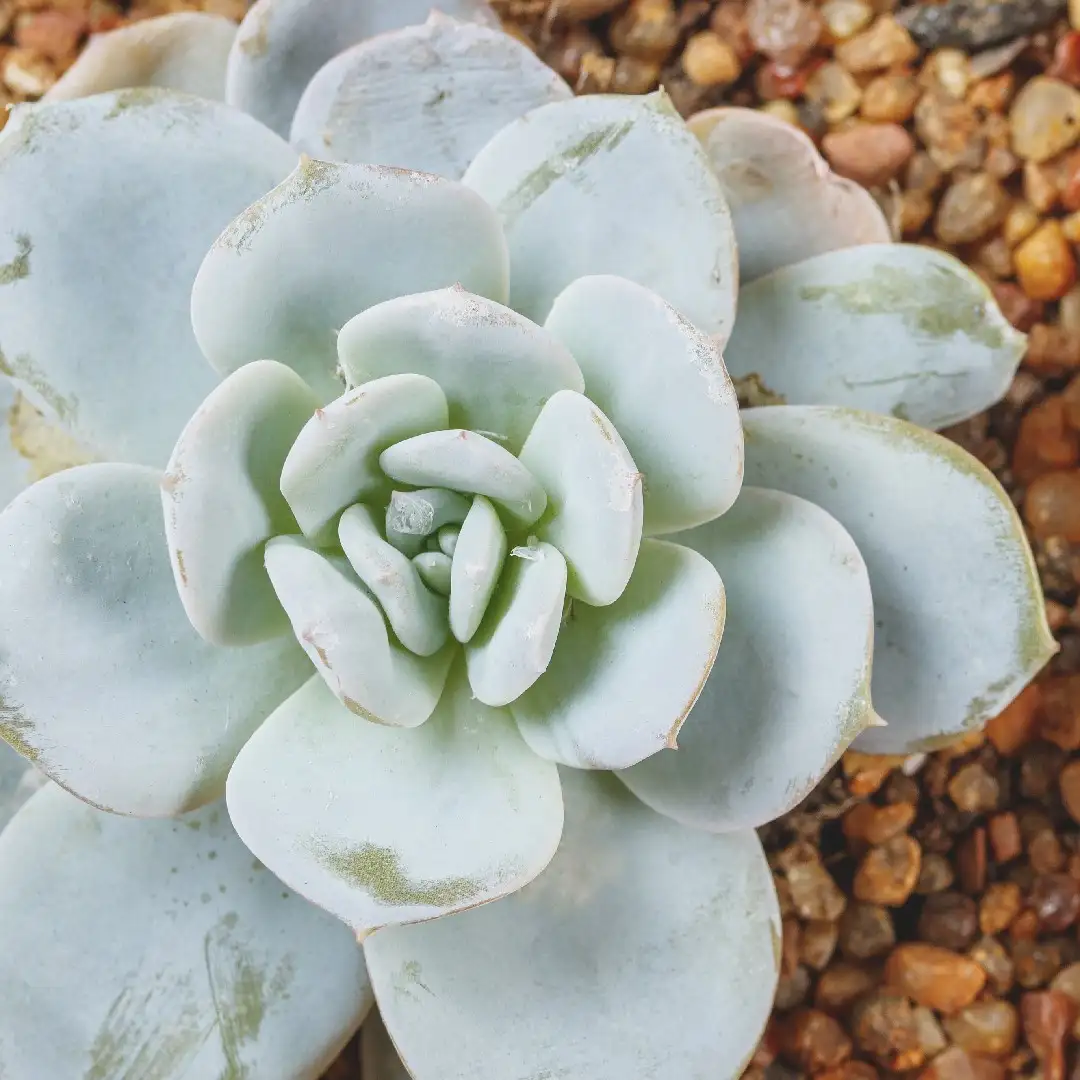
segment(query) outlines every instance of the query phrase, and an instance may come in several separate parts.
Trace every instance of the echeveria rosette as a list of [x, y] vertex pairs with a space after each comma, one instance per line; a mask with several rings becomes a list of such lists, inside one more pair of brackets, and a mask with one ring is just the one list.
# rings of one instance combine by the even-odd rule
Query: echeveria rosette
[[[731, 507], [699, 462], [737, 464], [730, 428], [700, 420], [733, 415], [719, 350], [735, 332], [736, 251], [724, 191], [698, 145], [663, 99], [590, 98], [547, 105], [493, 138], [458, 183], [396, 170], [305, 161], [248, 117], [209, 102], [160, 93], [121, 93], [18, 113], [0, 144], [0, 243], [30, 238], [29, 272], [0, 289], [0, 343], [20, 384], [90, 443], [125, 460], [76, 468], [34, 485], [0, 515], [0, 675], [3, 733], [60, 784], [101, 807], [132, 815], [207, 814], [228, 778], [228, 809], [246, 842], [285, 880], [364, 931], [369, 970], [386, 1024], [416, 1077], [527, 1077], [542, 1069], [605, 1079], [651, 1068], [659, 1076], [737, 1075], [767, 1014], [776, 968], [777, 907], [761, 850], [748, 828], [782, 812], [809, 789], [876, 710], [890, 723], [862, 734], [907, 748], [984, 721], [1017, 692], [1051, 651], [1035, 574], [1014, 510], [986, 470], [939, 437], [898, 419], [810, 403], [744, 412], [746, 485]], [[312, 666], [328, 642], [298, 640], [278, 599], [289, 579], [353, 622], [336, 647], [373, 641], [404, 668], [428, 662], [381, 619], [391, 601], [360, 581], [319, 507], [326, 469], [299, 473], [316, 499], [297, 511], [281, 491], [285, 464], [306, 427], [405, 380], [407, 412], [423, 398], [440, 413], [372, 448], [373, 484], [401, 470], [395, 447], [451, 429], [504, 450], [551, 497], [593, 473], [555, 466], [597, 442], [547, 439], [531, 463], [526, 449], [546, 410], [569, 403], [627, 449], [613, 494], [641, 493], [641, 538], [623, 592], [608, 605], [574, 600], [543, 676], [505, 707], [474, 699], [467, 662], [450, 665], [431, 715], [413, 727], [378, 725], [350, 710]], [[791, 234], [798, 258], [819, 260], [795, 291], [843, 285], [837, 320], [909, 343], [915, 374], [942, 341], [979, 373], [1014, 361], [1015, 342], [1004, 330], [995, 346], [982, 329], [1002, 325], [981, 284], [951, 260], [941, 263], [964, 287], [951, 300], [978, 319], [922, 317], [906, 294], [866, 306], [811, 239]], [[727, 622], [711, 673], [665, 716], [650, 709], [687, 655], [710, 655], [717, 622], [677, 622], [689, 645], [659, 631], [686, 564], [726, 586]], [[491, 497], [492, 516], [509, 535], [496, 605], [543, 542], [572, 563], [567, 535], [541, 539], [554, 517], [519, 523]], [[31, 799], [0, 842], [51, 853], [63, 835], [33, 810], [63, 796], [53, 787]], [[182, 492], [204, 492], [204, 518], [170, 561], [163, 513]], [[391, 499], [346, 492], [349, 507], [397, 506], [396, 526], [453, 498]], [[173, 575], [195, 582], [208, 567], [227, 588], [182, 604]], [[677, 743], [611, 775], [595, 766], [624, 764], [668, 737], [696, 695]], [[555, 715], [595, 693], [588, 735]], [[944, 256], [884, 244], [872, 249], [878, 264]], [[96, 1029], [84, 1024], [69, 1053], [82, 1069]], [[191, 627], [189, 611], [212, 638], [239, 632], [251, 644], [211, 645]], [[596, 1013], [642, 1017], [604, 1038]], [[130, 187], [170, 195], [124, 213]], [[98, 858], [118, 859], [138, 841], [115, 834]], [[362, 535], [381, 544], [387, 519], [369, 513]], [[85, 210], [86, 175], [98, 176], [94, 215]], [[184, 468], [161, 472], [179, 435]], [[520, 417], [518, 428], [487, 419], [496, 406]], [[33, 914], [22, 904], [7, 925], [14, 936]], [[333, 588], [305, 588], [312, 566]], [[588, 488], [582, 508], [610, 511]], [[519, 381], [493, 376], [512, 361]], [[523, 406], [506, 387], [531, 387]]]

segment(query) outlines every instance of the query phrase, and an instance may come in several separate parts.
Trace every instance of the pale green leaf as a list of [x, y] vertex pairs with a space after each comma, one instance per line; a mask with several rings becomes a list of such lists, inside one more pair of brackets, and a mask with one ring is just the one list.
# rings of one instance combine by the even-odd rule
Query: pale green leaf
[[[802, 801], [858, 733], [874, 720], [869, 698], [874, 613], [867, 569], [851, 537], [833, 518], [812, 503], [779, 492], [747, 487], [725, 516], [674, 538], [710, 561], [727, 585], [727, 627], [713, 667], [680, 733], [677, 749], [664, 751], [618, 775], [649, 805], [685, 825], [721, 831], [762, 826]], [[670, 660], [657, 658], [657, 684]]]
[[767, 387], [793, 405], [844, 405], [897, 416], [933, 429], [950, 425], [987, 408], [1004, 396], [1024, 353], [1025, 337], [1009, 325], [985, 283], [953, 256], [922, 245], [874, 244], [829, 253], [780, 269], [743, 287], [739, 299], [739, 318], [724, 354], [731, 372], [738, 377], [756, 374]]
[[985, 466], [945, 438], [896, 419], [841, 408], [777, 406], [744, 411], [748, 483], [780, 489], [813, 501], [833, 515], [851, 534], [869, 569], [876, 626], [872, 689], [874, 708], [889, 726], [864, 731], [855, 745], [871, 753], [900, 753], [924, 749], [982, 726], [1005, 706], [1041, 668], [1057, 648], [1049, 631], [1037, 571], [1019, 518], [1008, 496]]
[[756, 836], [750, 831], [720, 836], [678, 826], [638, 803], [612, 776], [567, 770], [562, 773], [566, 804], [566, 833], [551, 866], [530, 886], [498, 903], [416, 926], [386, 928], [365, 941], [365, 954], [383, 1019], [413, 1080], [539, 1080], [544, 1077], [590, 1080], [737, 1080], [755, 1048], [770, 1011], [779, 966], [780, 920], [771, 874]]
[[292, 369], [266, 359], [240, 368], [217, 386], [184, 428], [171, 455], [162, 485], [165, 528], [177, 589], [193, 627], [209, 642], [219, 645], [245, 645], [274, 637], [287, 631], [287, 621], [263, 567], [263, 544], [274, 535], [296, 531], [296, 523], [279, 486], [282, 468], [293, 442], [318, 407], [318, 398]]
[[536, 324], [504, 306], [456, 287], [424, 294], [399, 297], [365, 311], [346, 324], [338, 337], [339, 356], [344, 373], [356, 383], [398, 372], [417, 372], [431, 377], [443, 388], [449, 403], [450, 426], [468, 429], [497, 439], [507, 450], [517, 453], [547, 398], [560, 389], [582, 390], [584, 385], [580, 370], [568, 350]]
[[548, 668], [561, 626], [567, 583], [567, 563], [560, 551], [546, 542], [511, 549], [509, 562], [500, 578], [497, 589], [478, 630], [465, 647], [469, 681], [476, 699], [493, 706], [506, 706], [536, 682]]
[[347, 4], [336, 0], [257, 0], [244, 18], [228, 63], [227, 100], [284, 136], [288, 134], [296, 107], [306, 86], [324, 64], [349, 47], [368, 38], [423, 22], [435, 7], [450, 16], [472, 20], [498, 29], [498, 18], [485, 0], [439, 0], [437, 5], [428, 0], [367, 0]]
[[731, 209], [738, 246], [740, 273], [745, 281], [821, 253], [860, 244], [888, 242], [891, 238], [889, 225], [873, 197], [861, 186], [833, 173], [806, 133], [796, 126], [756, 109], [720, 107], [699, 112], [688, 120], [688, 125], [701, 141]]
[[433, 917], [491, 901], [519, 889], [544, 869], [559, 843], [563, 815], [557, 767], [535, 756], [522, 742], [509, 715], [473, 700], [459, 663], [432, 718], [419, 729], [405, 730], [363, 723], [342, 707], [320, 679], [313, 680], [273, 714], [245, 747], [229, 778], [228, 800], [231, 817], [244, 841], [282, 880], [359, 931]]
[[539, 106], [573, 97], [569, 86], [528, 47], [510, 35], [483, 24], [458, 22], [435, 9], [425, 24], [380, 35], [339, 53], [316, 73], [301, 97], [291, 125], [290, 142], [315, 157], [352, 162], [379, 162], [460, 179], [477, 152], [506, 124]]
[[476, 496], [458, 535], [451, 566], [451, 587], [449, 603], [450, 630], [458, 641], [465, 643], [473, 637], [484, 616], [504, 566], [508, 545], [506, 534], [493, 505], [482, 496]]
[[89, 1080], [317, 1080], [356, 1030], [374, 1000], [361, 955], [347, 928], [303, 901], [253, 858], [232, 829], [223, 802], [176, 821], [134, 821], [97, 812], [51, 784], [32, 798], [0, 837], [0, 1072], [8, 1080], [78, 1079]]
[[707, 681], [725, 628], [724, 582], [707, 560], [692, 550], [668, 542], [645, 539], [626, 590], [612, 606], [601, 609], [573, 603], [562, 625], [549, 669], [510, 708], [526, 741], [539, 755], [580, 769], [622, 769], [676, 744], [677, 734]]
[[340, 545], [354, 571], [378, 602], [396, 636], [406, 648], [420, 656], [431, 656], [444, 647], [450, 635], [445, 601], [427, 589], [411, 560], [381, 536], [372, 512], [362, 504], [347, 509], [338, 524]]
[[130, 815], [159, 816], [181, 813], [220, 796], [232, 758], [263, 719], [310, 674], [310, 665], [291, 637], [243, 649], [223, 649], [207, 645], [191, 627], [175, 590], [162, 521], [158, 471], [139, 466], [95, 464], [64, 471], [31, 487], [0, 514], [0, 734], [60, 784], [92, 803]]
[[297, 158], [287, 144], [250, 118], [218, 104], [190, 96], [143, 88], [104, 94], [81, 100], [22, 107], [14, 112], [0, 142], [0, 372], [7, 372], [34, 404], [62, 423], [89, 451], [111, 458], [162, 466], [181, 428], [217, 380], [201, 354], [191, 328], [188, 300], [200, 259], [229, 220], [288, 173]]
[[[731, 216], [718, 183], [698, 143], [663, 92], [644, 97], [593, 94], [540, 107], [503, 129], [476, 157], [463, 180], [497, 209], [506, 231], [511, 257], [511, 307], [542, 323], [559, 293], [576, 278], [594, 274], [617, 273], [657, 292], [705, 332], [727, 338], [734, 318], [738, 271]], [[672, 237], [677, 237], [677, 252], [672, 252]]]
[[270, 357], [295, 368], [327, 402], [340, 395], [343, 388], [337, 370], [337, 333], [354, 316], [369, 307], [398, 296], [460, 284], [471, 291], [501, 301], [506, 299], [508, 269], [505, 239], [494, 211], [471, 190], [450, 180], [376, 165], [337, 165], [305, 158], [289, 177], [235, 219], [213, 244], [195, 278], [190, 313], [198, 342], [214, 367], [224, 375], [253, 360]]
[[285, 461], [279, 486], [305, 536], [322, 541], [338, 513], [353, 503], [384, 495], [389, 487], [378, 463], [378, 455], [391, 444], [419, 433], [448, 427], [446, 398], [436, 382], [421, 375], [401, 374], [377, 379], [348, 392], [317, 411], [300, 432]]
[[424, 487], [445, 487], [457, 492], [482, 495], [499, 504], [522, 526], [528, 526], [540, 518], [547, 506], [546, 492], [524, 465], [505, 448], [485, 436], [463, 429], [448, 429], [415, 436], [389, 447], [380, 457], [380, 464], [386, 476], [403, 483]]
[[266, 569], [298, 641], [330, 689], [349, 710], [368, 721], [399, 727], [414, 727], [425, 722], [432, 713], [443, 690], [453, 653], [449, 647], [430, 657], [418, 657], [389, 636], [382, 611], [342, 557], [328, 558], [297, 537], [276, 537], [265, 548]]
[[199, 11], [179, 11], [144, 19], [105, 33], [92, 34], [79, 56], [44, 96], [46, 101], [68, 100], [125, 88], [156, 87], [193, 94], [217, 101], [224, 100], [227, 57], [237, 32], [236, 24], [226, 17]]
[[537, 480], [550, 499], [550, 509], [536, 529], [536, 536], [554, 546], [565, 557], [568, 573], [567, 594], [590, 605], [611, 605], [622, 593], [632, 574], [642, 535], [642, 475], [619, 433], [608, 419], [587, 397], [566, 389], [553, 395], [543, 408], [520, 453], [520, 460]]
[[617, 428], [645, 479], [644, 525], [646, 533], [657, 534], [691, 527], [724, 513], [738, 495], [742, 479], [743, 443], [736, 396], [717, 340], [699, 331], [658, 295], [621, 277], [597, 276], [577, 279], [558, 296], [544, 326], [570, 349], [584, 373], [587, 396], [605, 411]]

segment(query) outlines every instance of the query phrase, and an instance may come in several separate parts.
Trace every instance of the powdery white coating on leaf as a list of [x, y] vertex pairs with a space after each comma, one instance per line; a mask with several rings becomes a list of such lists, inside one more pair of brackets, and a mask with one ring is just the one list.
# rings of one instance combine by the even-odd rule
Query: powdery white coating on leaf
[[349, 380], [358, 383], [399, 372], [415, 372], [432, 377], [448, 396], [451, 426], [494, 435], [505, 449], [517, 453], [547, 398], [560, 389], [583, 390], [584, 379], [571, 353], [542, 328], [503, 305], [456, 287], [423, 294], [401, 297], [370, 308], [345, 325], [338, 337], [338, 357]]
[[499, 29], [498, 18], [485, 0], [440, 0], [436, 5], [427, 0], [362, 0], [345, 4], [337, 0], [258, 0], [245, 15], [228, 61], [226, 101], [252, 115], [283, 136], [288, 134], [296, 107], [306, 86], [324, 64], [346, 49], [370, 37], [424, 22], [435, 7], [448, 16], [470, 20]]
[[247, 208], [219, 237], [197, 273], [191, 299], [191, 317], [197, 339], [211, 364], [224, 375], [257, 358], [271, 357], [296, 369], [326, 402], [338, 397], [343, 389], [337, 372], [337, 334], [350, 318], [369, 307], [398, 296], [455, 285], [500, 301], [506, 298], [508, 269], [505, 239], [494, 211], [464, 185], [430, 175], [373, 165], [339, 165], [305, 158], [283, 183]]
[[139, 466], [96, 464], [74, 468], [33, 485], [0, 514], [0, 734], [56, 781], [91, 803], [126, 814], [156, 817], [184, 812], [218, 797], [234, 755], [269, 712], [309, 676], [310, 665], [290, 637], [240, 650], [209, 647], [190, 626], [174, 587], [161, 513], [158, 471]]
[[645, 477], [644, 525], [646, 533], [656, 534], [688, 528], [723, 514], [734, 502], [742, 482], [743, 441], [735, 390], [727, 373], [718, 340], [701, 332], [654, 292], [615, 275], [578, 278], [558, 296], [544, 326], [570, 350], [584, 373], [587, 395], [609, 415]]
[[31, 464], [19, 454], [12, 441], [12, 432], [9, 419], [16, 401], [17, 391], [7, 378], [0, 377], [0, 509], [7, 505], [17, 494], [27, 486], [31, 478]]
[[475, 496], [457, 538], [451, 566], [451, 581], [449, 601], [449, 617], [451, 630], [456, 639], [463, 643], [470, 641], [480, 625], [500, 577], [506, 558], [508, 543], [505, 531], [496, 510], [484, 496]]
[[700, 139], [730, 207], [738, 246], [740, 273], [744, 281], [751, 281], [773, 270], [828, 251], [869, 243], [886, 243], [892, 238], [887, 221], [873, 197], [862, 187], [833, 173], [808, 136], [794, 125], [756, 110], [734, 107], [719, 107], [698, 113], [688, 120], [689, 129]]
[[0, 838], [0, 1071], [6, 1080], [40, 1080], [45, 1077], [91, 1080], [242, 1080], [316, 1080], [349, 1039], [373, 1003], [362, 955], [347, 929], [291, 892], [252, 857], [231, 828], [223, 802], [176, 821], [134, 821], [100, 813], [50, 784], [31, 799]]
[[422, 925], [381, 930], [365, 941], [365, 952], [381, 1015], [414, 1080], [539, 1080], [544, 1077], [601, 1080], [736, 1080], [754, 1049], [769, 1013], [777, 978], [780, 922], [771, 876], [757, 838], [750, 831], [723, 836], [682, 828], [647, 809], [608, 775], [562, 770], [566, 806], [565, 836], [549, 868], [530, 886], [498, 903]]
[[380, 457], [380, 465], [387, 476], [402, 483], [423, 487], [445, 487], [464, 494], [480, 494], [498, 503], [523, 527], [540, 519], [547, 506], [546, 493], [536, 479], [516, 457], [497, 442], [474, 432], [456, 428], [419, 435], [391, 446]]
[[[734, 320], [738, 270], [730, 211], [700, 146], [662, 92], [644, 98], [597, 94], [543, 106], [503, 129], [477, 156], [463, 180], [497, 209], [507, 235], [511, 258], [511, 307], [537, 322], [545, 320], [557, 295], [577, 277], [616, 272], [658, 293], [707, 333], [726, 339]], [[671, 236], [679, 236], [677, 257], [672, 258]]]
[[423, 659], [402, 647], [389, 633], [379, 605], [341, 556], [325, 556], [296, 536], [277, 536], [265, 548], [266, 569], [296, 637], [323, 679], [343, 705], [363, 720], [399, 727], [414, 727], [428, 720], [442, 693], [454, 651], [449, 648]]
[[431, 172], [458, 180], [477, 153], [504, 126], [534, 108], [574, 96], [565, 81], [516, 38], [497, 29], [457, 21], [434, 11], [427, 23], [380, 35], [342, 52], [322, 67], [307, 86], [292, 120], [290, 142], [314, 157], [353, 162], [377, 162]]
[[600, 606], [612, 603], [621, 595], [633, 571], [642, 535], [642, 476], [618, 431], [589, 399], [568, 389], [554, 394], [544, 406], [521, 451], [520, 458], [548, 495], [551, 508], [536, 529], [536, 535], [556, 547], [566, 559], [568, 574], [567, 595], [586, 603]]
[[623, 769], [675, 745], [678, 733], [709, 677], [725, 627], [725, 589], [720, 577], [705, 557], [677, 544], [645, 539], [627, 588], [613, 605], [601, 609], [575, 602], [566, 613], [548, 672], [509, 707], [531, 749], [546, 758], [580, 769]]
[[155, 87], [183, 92], [218, 101], [224, 101], [226, 63], [237, 29], [233, 21], [222, 16], [195, 11], [181, 11], [139, 21], [106, 33], [94, 34], [73, 64], [43, 96], [46, 101], [68, 100], [124, 88]]
[[170, 459], [160, 488], [168, 547], [178, 592], [193, 626], [209, 643], [220, 645], [247, 645], [286, 633], [288, 623], [263, 566], [263, 544], [274, 535], [293, 532], [297, 527], [279, 485], [283, 465], [295, 440], [318, 406], [318, 399], [294, 370], [266, 359], [244, 366], [217, 386], [183, 430]]
[[421, 727], [408, 731], [362, 722], [340, 705], [320, 679], [312, 680], [269, 718], [243, 750], [228, 780], [228, 804], [233, 823], [249, 848], [286, 883], [357, 930], [432, 918], [499, 898], [522, 887], [547, 865], [560, 841], [563, 813], [557, 769], [527, 749], [508, 714], [472, 700], [461, 663], [457, 665], [433, 717]]
[[747, 482], [783, 490], [815, 502], [841, 522], [854, 539], [869, 569], [876, 625], [872, 688], [874, 708], [889, 726], [869, 729], [857, 739], [857, 748], [874, 753], [909, 753], [949, 736], [980, 728], [1012, 699], [1057, 650], [1047, 624], [1038, 576], [1020, 519], [1003, 489], [985, 467], [950, 441], [904, 421], [844, 408], [776, 406], [742, 412], [747, 444]]
[[337, 513], [353, 503], [384, 493], [388, 484], [378, 464], [378, 455], [391, 444], [419, 433], [448, 426], [446, 398], [436, 382], [421, 375], [401, 374], [379, 379], [349, 391], [316, 412], [306, 424], [289, 451], [281, 473], [280, 488], [306, 537], [318, 540], [326, 539]]
[[[801, 801], [873, 716], [869, 698], [870, 669], [873, 646], [873, 606], [867, 569], [852, 539], [837, 522], [817, 506], [780, 492], [745, 487], [734, 507], [721, 518], [674, 538], [708, 560], [727, 584], [727, 627], [711, 672], [680, 733], [677, 751], [664, 751], [619, 774], [634, 793], [654, 809], [685, 825], [719, 831], [757, 827], [778, 817]], [[667, 669], [658, 657], [659, 673]]]
[[1024, 352], [1026, 338], [1008, 323], [985, 283], [953, 256], [920, 245], [873, 244], [825, 254], [782, 268], [743, 287], [739, 299], [739, 318], [724, 355], [737, 378], [753, 373], [791, 405], [844, 405], [897, 416], [929, 428], [940, 428], [969, 417], [997, 402], [1008, 388]]
[[188, 297], [201, 258], [227, 221], [286, 174], [297, 160], [288, 145], [251, 119], [214, 102], [158, 90], [136, 89], [17, 109], [0, 141], [0, 263], [22, 267], [19, 273], [0, 275], [0, 372], [9, 373], [31, 402], [62, 423], [88, 450], [112, 458], [162, 466], [180, 429], [216, 381], [191, 332]]
[[514, 549], [500, 577], [494, 594], [478, 630], [465, 647], [469, 683], [476, 699], [493, 706], [503, 706], [512, 702], [539, 679], [548, 668], [560, 629], [567, 586], [567, 563], [560, 550], [546, 543], [537, 543], [522, 551]]

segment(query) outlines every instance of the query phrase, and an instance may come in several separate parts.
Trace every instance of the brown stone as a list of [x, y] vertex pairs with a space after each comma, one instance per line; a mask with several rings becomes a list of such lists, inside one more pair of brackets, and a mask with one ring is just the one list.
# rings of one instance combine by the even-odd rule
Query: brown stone
[[1012, 812], [1005, 812], [991, 816], [987, 823], [988, 838], [995, 862], [1002, 864], [1010, 861], [1022, 854], [1022, 841], [1016, 817]]
[[1028, 904], [1038, 917], [1041, 929], [1053, 933], [1060, 933], [1072, 925], [1080, 914], [1080, 882], [1065, 873], [1058, 872], [1040, 875], [1036, 878], [1028, 897]]
[[1026, 993], [1021, 997], [1020, 1010], [1024, 1033], [1030, 1046], [1041, 1066], [1044, 1080], [1065, 1080], [1065, 1041], [1076, 1017], [1076, 1005], [1066, 994], [1053, 990], [1040, 992]]
[[973, 762], [962, 767], [950, 780], [948, 790], [950, 797], [959, 810], [983, 814], [996, 808], [999, 795], [998, 781], [982, 765]]
[[803, 925], [800, 948], [800, 958], [802, 963], [814, 970], [821, 971], [827, 966], [833, 955], [837, 945], [839, 929], [836, 922], [821, 920], [812, 920]]
[[852, 892], [858, 900], [890, 906], [900, 906], [909, 898], [918, 880], [921, 860], [921, 847], [915, 839], [905, 834], [897, 836], [867, 852], [856, 871]]
[[920, 939], [931, 944], [958, 951], [968, 948], [979, 934], [979, 907], [972, 898], [956, 892], [944, 892], [927, 897], [919, 917], [917, 932]]
[[835, 172], [866, 186], [883, 185], [898, 175], [914, 152], [914, 142], [910, 134], [898, 124], [857, 124], [845, 130], [827, 133], [822, 142], [822, 150]]
[[937, 946], [921, 943], [905, 943], [896, 947], [886, 962], [884, 976], [887, 984], [904, 993], [918, 1003], [946, 1014], [953, 1013], [971, 1004], [985, 985], [987, 975], [980, 965], [965, 956]]
[[1018, 884], [1008, 881], [992, 883], [981, 898], [979, 904], [979, 925], [983, 934], [991, 935], [1000, 933], [1007, 929], [1019, 913], [1022, 906], [1022, 894]]
[[906, 29], [890, 16], [880, 16], [870, 27], [837, 46], [835, 51], [836, 59], [852, 73], [869, 73], [908, 63], [916, 58], [919, 50]]
[[985, 888], [987, 869], [987, 836], [985, 827], [978, 826], [970, 831], [958, 844], [956, 850], [956, 862], [960, 887], [965, 892], [971, 895], [978, 895]]
[[854, 903], [849, 905], [839, 921], [839, 948], [846, 957], [859, 960], [869, 959], [887, 953], [895, 943], [896, 938], [891, 916], [886, 908], [876, 904]]
[[1058, 782], [1063, 805], [1070, 816], [1075, 822], [1080, 823], [1080, 758], [1066, 764], [1059, 775]]
[[1014, 473], [1021, 482], [1029, 483], [1042, 474], [1072, 468], [1080, 458], [1080, 437], [1068, 424], [1064, 403], [1059, 396], [1052, 396], [1034, 406], [1021, 418], [1014, 449], [1012, 464]]
[[944, 1021], [945, 1030], [952, 1041], [971, 1054], [982, 1054], [994, 1057], [1006, 1057], [1015, 1049], [1019, 1031], [1019, 1018], [1015, 1007], [1008, 1002], [999, 1000], [987, 1000], [973, 1003]]
[[873, 845], [881, 844], [908, 829], [915, 817], [915, 805], [905, 802], [881, 806], [870, 803], [861, 803], [852, 808], [844, 817], [842, 824], [843, 834], [850, 840], [860, 841]]
[[780, 1048], [781, 1054], [794, 1064], [810, 1072], [837, 1067], [851, 1056], [852, 1042], [842, 1027], [833, 1017], [818, 1009], [802, 1008], [796, 1010], [785, 1018], [779, 1029]]
[[949, 245], [960, 245], [980, 240], [1001, 224], [1008, 212], [1009, 198], [998, 180], [986, 173], [976, 173], [957, 180], [948, 188], [942, 198], [935, 220], [935, 233], [940, 240]]
[[1026, 295], [1036, 300], [1055, 300], [1065, 295], [1076, 281], [1077, 271], [1076, 260], [1059, 221], [1047, 220], [1016, 248], [1014, 255], [1017, 278]]
[[821, 974], [815, 990], [814, 1003], [819, 1008], [837, 1015], [844, 1013], [855, 1001], [879, 985], [881, 978], [880, 974], [870, 968], [860, 965], [841, 961], [831, 965]]
[[992, 1059], [970, 1054], [959, 1046], [951, 1046], [938, 1055], [926, 1070], [920, 1075], [919, 1080], [1005, 1080], [1006, 1072], [1000, 1063]]
[[[1035, 737], [1038, 720], [1038, 712], [1041, 700], [1041, 687], [1037, 684], [1030, 684], [997, 716], [990, 720], [986, 728], [986, 735], [1000, 755], [1008, 757], [1013, 755]], [[1059, 421], [1065, 427], [1066, 419], [1062, 408]]]
[[871, 1056], [888, 1070], [901, 1071], [918, 1067], [925, 1058], [920, 1042], [917, 1020], [911, 1004], [905, 997], [887, 992], [877, 992], [868, 995], [857, 1002], [852, 1011], [851, 1029], [858, 1049]]

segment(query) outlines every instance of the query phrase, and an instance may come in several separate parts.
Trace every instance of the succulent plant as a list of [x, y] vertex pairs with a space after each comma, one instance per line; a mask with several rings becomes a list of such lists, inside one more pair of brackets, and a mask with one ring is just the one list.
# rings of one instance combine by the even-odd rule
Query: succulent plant
[[[141, 88], [16, 110], [0, 142], [0, 253], [20, 269], [0, 278], [0, 345], [12, 382], [98, 460], [41, 479], [0, 512], [0, 734], [51, 779], [0, 834], [0, 1072], [7, 1076], [316, 1077], [375, 999], [406, 1067], [416, 1078], [735, 1077], [755, 1045], [775, 987], [779, 908], [754, 828], [799, 802], [847, 746], [913, 752], [977, 727], [1011, 700], [1053, 652], [1030, 552], [1013, 506], [984, 466], [931, 430], [992, 403], [1013, 376], [1022, 345], [979, 280], [944, 253], [893, 243], [867, 195], [830, 174], [803, 135], [742, 109], [681, 121], [665, 97], [550, 99], [492, 132], [459, 177], [420, 172], [408, 155], [387, 166], [307, 157], [251, 116], [208, 98]], [[278, 125], [311, 76], [250, 75], [248, 110]], [[285, 39], [302, 43], [321, 6], [259, 0], [268, 39], [235, 64], [280, 55], [269, 12], [296, 19]], [[440, 130], [480, 132], [501, 117], [464, 92], [440, 100]], [[788, 402], [739, 412], [728, 368]], [[476, 29], [438, 18], [423, 29], [467, 50]], [[372, 47], [380, 64], [411, 57], [408, 28]], [[349, 118], [346, 93], [335, 104], [343, 131], [371, 126], [365, 103]], [[409, 146], [394, 116], [368, 147]], [[376, 1027], [370, 1061], [387, 1057]]]

